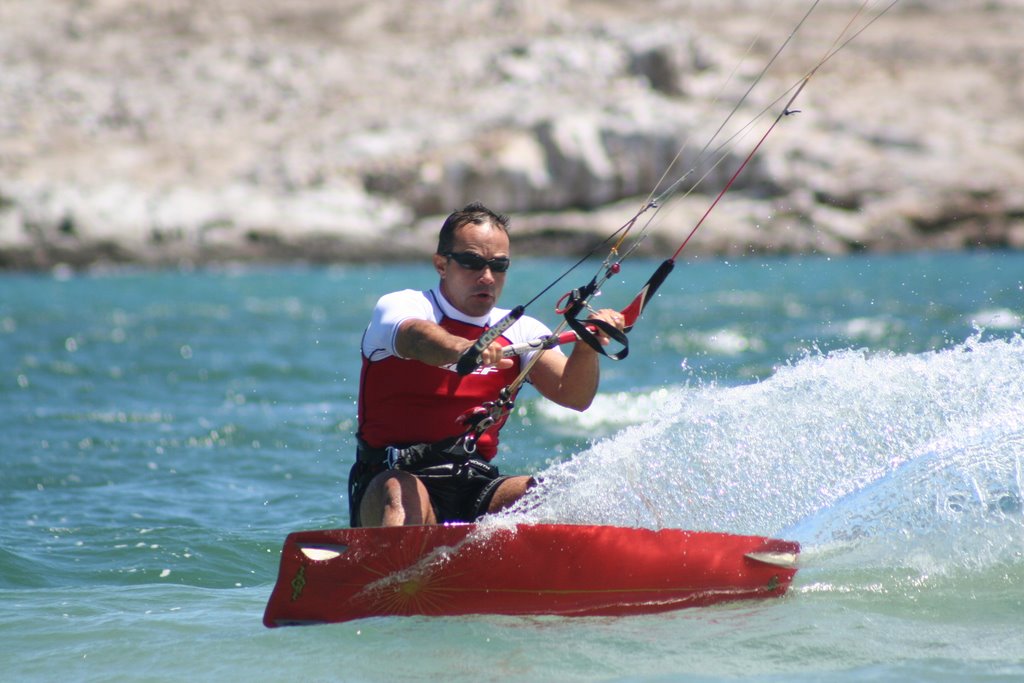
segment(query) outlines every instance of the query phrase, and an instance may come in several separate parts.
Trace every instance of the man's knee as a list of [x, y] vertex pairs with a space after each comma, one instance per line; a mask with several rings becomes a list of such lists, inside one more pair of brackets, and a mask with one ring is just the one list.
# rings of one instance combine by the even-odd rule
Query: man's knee
[[428, 493], [422, 483], [413, 475], [399, 471], [390, 471], [379, 474], [370, 484], [360, 506], [360, 515], [365, 526], [392, 526], [431, 523], [435, 521]]
[[527, 491], [535, 486], [537, 482], [533, 477], [527, 476], [515, 476], [509, 478], [502, 482], [495, 492], [486, 511], [491, 512], [497, 512], [510, 506], [519, 500]]
[[385, 504], [396, 502], [400, 503], [402, 495], [402, 483], [397, 476], [390, 473], [383, 481], [381, 487]]

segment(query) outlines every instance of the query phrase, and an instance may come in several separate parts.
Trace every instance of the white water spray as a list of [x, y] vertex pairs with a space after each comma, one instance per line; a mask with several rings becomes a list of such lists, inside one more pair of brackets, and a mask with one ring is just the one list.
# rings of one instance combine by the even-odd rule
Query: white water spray
[[980, 332], [955, 348], [915, 355], [874, 354], [851, 350], [811, 355], [779, 369], [765, 382], [736, 388], [706, 387], [669, 389], [659, 410], [643, 421], [599, 442], [586, 451], [541, 473], [543, 484], [505, 516], [507, 521], [611, 524], [657, 528], [668, 527], [789, 536], [811, 547], [868, 540], [885, 555], [904, 554], [911, 548], [928, 547], [937, 536], [949, 539], [944, 548], [996, 561], [1012, 556], [1024, 535], [1021, 507], [1024, 449], [1024, 338], [983, 342]]

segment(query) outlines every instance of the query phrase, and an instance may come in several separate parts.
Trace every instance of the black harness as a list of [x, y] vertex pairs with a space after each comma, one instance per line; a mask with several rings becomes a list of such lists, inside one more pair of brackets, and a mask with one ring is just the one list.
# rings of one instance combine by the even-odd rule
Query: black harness
[[[348, 486], [351, 526], [361, 526], [359, 507], [366, 489], [375, 476], [387, 470], [398, 470], [405, 471], [420, 477], [428, 488], [445, 481], [458, 488], [459, 482], [466, 484], [475, 481], [488, 483], [471, 502], [474, 510], [485, 509], [497, 485], [504, 479], [497, 468], [481, 458], [474, 457], [475, 448], [472, 452], [466, 450], [464, 436], [448, 438], [432, 444], [415, 444], [403, 447], [374, 448], [357, 436], [357, 457], [350, 473]], [[454, 503], [433, 500], [438, 491], [432, 490], [432, 502], [439, 517], [444, 517]], [[442, 504], [443, 510], [438, 508], [437, 502]]]

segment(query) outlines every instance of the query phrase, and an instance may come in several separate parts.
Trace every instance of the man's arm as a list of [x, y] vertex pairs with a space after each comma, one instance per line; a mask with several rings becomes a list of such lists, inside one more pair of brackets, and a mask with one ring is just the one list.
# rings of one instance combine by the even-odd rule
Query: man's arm
[[[462, 354], [473, 345], [475, 340], [469, 340], [451, 334], [435, 323], [421, 319], [407, 319], [400, 324], [395, 339], [395, 349], [401, 357], [420, 361], [429, 365], [440, 366], [456, 363]], [[495, 341], [480, 356], [482, 366], [493, 365], [502, 369], [513, 366], [513, 360], [502, 358], [502, 346]]]
[[[572, 353], [567, 357], [561, 354], [545, 352], [535, 365], [530, 376], [532, 383], [542, 395], [560, 405], [580, 411], [586, 410], [591, 404], [596, 394], [599, 383], [600, 369], [600, 355], [586, 343], [576, 343]], [[610, 309], [603, 309], [590, 317], [599, 318], [621, 330], [624, 326], [623, 316], [617, 311]], [[609, 341], [605, 335], [598, 333], [599, 340], [605, 345]]]

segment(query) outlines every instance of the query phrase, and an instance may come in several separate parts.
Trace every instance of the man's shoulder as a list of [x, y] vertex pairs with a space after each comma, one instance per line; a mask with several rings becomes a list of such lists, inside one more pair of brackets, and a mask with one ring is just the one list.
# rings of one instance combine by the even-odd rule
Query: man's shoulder
[[379, 298], [378, 305], [383, 305], [395, 303], [429, 302], [429, 292], [425, 291], [410, 289], [404, 289], [395, 291], [385, 294]]
[[439, 314], [429, 292], [407, 289], [384, 294], [378, 301], [362, 339], [362, 348], [364, 356], [373, 360], [378, 360], [389, 355], [397, 355], [395, 348], [395, 338], [399, 327], [403, 321], [414, 318], [437, 321]]
[[551, 330], [543, 323], [539, 320], [529, 315], [523, 315], [507, 332], [505, 336], [510, 339], [513, 343], [518, 343], [535, 339], [539, 337], [551, 334]]
[[424, 291], [409, 289], [395, 291], [384, 295], [377, 302], [376, 309], [381, 312], [394, 311], [404, 311], [413, 315], [430, 316], [432, 311], [437, 311], [437, 306], [430, 291]]
[[378, 301], [374, 309], [370, 324], [371, 328], [383, 327], [388, 328], [396, 326], [404, 320], [410, 318], [437, 319], [437, 307], [430, 296], [430, 292], [426, 292], [408, 289], [392, 292], [381, 297]]

